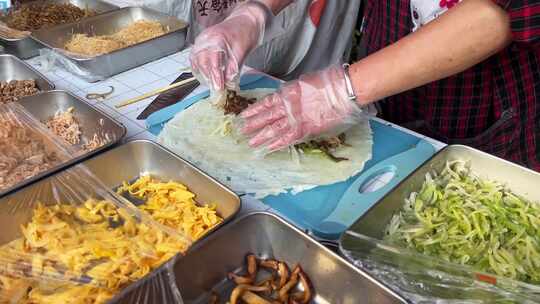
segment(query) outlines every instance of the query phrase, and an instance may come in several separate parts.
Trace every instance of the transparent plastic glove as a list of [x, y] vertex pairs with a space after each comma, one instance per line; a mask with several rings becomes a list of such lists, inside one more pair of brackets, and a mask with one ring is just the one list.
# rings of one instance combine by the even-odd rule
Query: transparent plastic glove
[[285, 84], [280, 91], [269, 96], [245, 110], [241, 115], [244, 120], [243, 133], [251, 137], [249, 143], [253, 147], [263, 147], [267, 152], [271, 152], [318, 137], [333, 136], [339, 135], [363, 119], [362, 111], [359, 105], [349, 99], [347, 93], [344, 72], [341, 66], [336, 65], [316, 73], [303, 75], [298, 80]]
[[257, 1], [250, 1], [240, 5], [222, 22], [206, 29], [197, 37], [191, 52], [191, 62], [192, 70], [194, 74], [200, 82], [209, 86], [212, 93], [222, 92], [227, 88], [233, 90], [237, 88], [241, 69], [246, 58], [250, 52], [262, 43], [264, 36], [266, 25], [273, 16], [269, 8]]

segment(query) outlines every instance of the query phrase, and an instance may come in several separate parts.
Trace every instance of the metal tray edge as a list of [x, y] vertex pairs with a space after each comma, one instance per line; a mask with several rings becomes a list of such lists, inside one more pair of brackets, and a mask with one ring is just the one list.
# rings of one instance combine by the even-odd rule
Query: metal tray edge
[[[100, 153], [118, 144], [123, 138], [127, 132], [126, 128], [108, 115], [102, 111], [96, 108], [91, 105], [86, 103], [87, 105], [91, 107], [98, 112], [108, 118], [115, 124], [122, 129], [122, 136], [98, 148], [87, 153], [83, 154], [68, 161], [25, 180], [17, 185], [0, 192], [0, 198], [17, 191], [27, 186], [45, 178], [53, 175], [59, 172], [69, 168], [82, 162], [87, 159]], [[59, 92], [66, 93], [80, 102], [85, 103], [82, 99], [74, 95], [69, 92], [61, 90], [53, 90], [51, 91], [43, 92], [39, 94], [32, 96], [38, 96], [42, 94], [53, 92]]]
[[[254, 211], [243, 215], [230, 222], [227, 226], [231, 227], [240, 222], [248, 218], [258, 216], [269, 217], [279, 222], [300, 235], [318, 248], [329, 254], [334, 258], [348, 267], [352, 270], [378, 286], [386, 292], [390, 294], [404, 303], [408, 303], [403, 297], [395, 292], [383, 283], [377, 280], [361, 269], [355, 266], [343, 257], [335, 253], [295, 226], [283, 218], [273, 213], [265, 211]], [[127, 293], [141, 285], [151, 280], [162, 272], [162, 267], [159, 267], [151, 272], [146, 276], [127, 287], [110, 299], [107, 303], [111, 304], [116, 302], [120, 299]], [[191, 251], [195, 250], [219, 235], [224, 230], [222, 229], [211, 234], [209, 232], [206, 237], [202, 238], [195, 243], [187, 250], [186, 254]], [[169, 263], [174, 260], [183, 258], [179, 253], [165, 263]]]
[[[23, 40], [28, 39], [32, 39], [40, 43], [41, 43], [32, 37], [32, 34], [28, 35], [28, 36], [20, 38], [9, 38], [0, 36], [0, 42], [9, 43], [16, 43]], [[107, 11], [99, 13], [95, 16], [120, 9], [120, 7], [114, 4], [100, 0], [95, 0], [104, 3], [113, 7], [110, 11]], [[62, 24], [54, 26], [53, 26], [47, 29], [49, 30], [59, 26], [65, 25], [67, 24]], [[35, 0], [32, 2], [37, 2], [40, 0]], [[67, 23], [70, 24], [72, 23]]]
[[215, 231], [235, 219], [242, 209], [242, 200], [240, 196], [218, 180], [213, 177], [190, 162], [186, 160], [180, 156], [176, 154], [169, 149], [158, 143], [150, 140], [144, 139], [139, 139], [135, 140], [130, 140], [125, 144], [137, 143], [141, 143], [150, 144], [167, 153], [173, 157], [180, 160], [188, 165], [196, 171], [200, 173], [207, 178], [219, 185], [225, 190], [232, 195], [238, 200], [238, 207], [233, 214], [226, 219], [223, 220], [223, 222], [216, 226], [199, 239], [197, 242], [201, 241], [205, 239]]
[[[188, 23], [173, 16], [167, 15], [158, 11], [149, 8], [132, 6], [124, 7], [115, 10], [106, 12], [90, 17], [84, 19], [85, 23], [91, 21], [97, 17], [104, 15], [110, 14], [114, 14], [124, 10], [137, 9], [142, 9], [155, 12], [163, 16], [163, 17], [174, 18], [179, 21], [185, 23], [185, 26], [179, 29], [172, 31], [170, 31], [160, 36], [155, 37], [123, 48], [115, 50], [111, 52], [102, 54], [95, 56], [84, 58], [76, 57], [75, 55], [68, 52], [61, 52], [61, 55], [71, 60], [78, 62], [84, 62], [96, 60], [100, 59], [106, 56], [109, 56], [133, 47], [142, 45], [164, 37], [170, 36], [182, 31], [187, 31], [189, 27]], [[38, 37], [33, 34], [42, 31], [40, 30], [33, 33], [30, 37], [43, 45], [47, 48], [54, 50], [54, 49], [58, 49], [45, 42]], [[69, 23], [67, 24], [60, 25], [56, 27], [58, 28], [71, 26], [78, 23]], [[62, 48], [61, 50], [66, 51]]]
[[40, 92], [42, 93], [45, 92], [54, 91], [56, 87], [47, 77], [29, 64], [23, 60], [14, 55], [5, 53], [0, 53], [0, 57], [10, 57], [14, 60], [20, 63], [28, 69], [37, 75], [44, 81], [49, 85], [49, 89], [45, 91]]

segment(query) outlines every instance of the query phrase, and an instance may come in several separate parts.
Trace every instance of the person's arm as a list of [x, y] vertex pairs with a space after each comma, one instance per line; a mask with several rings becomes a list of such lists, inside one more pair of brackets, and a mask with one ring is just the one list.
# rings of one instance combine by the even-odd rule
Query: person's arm
[[360, 106], [367, 104], [460, 72], [478, 63], [507, 46], [512, 38], [509, 15], [491, 0], [465, 0], [439, 18], [397, 42], [369, 56], [352, 66], [349, 71], [357, 100], [357, 105], [348, 96], [343, 68], [335, 65], [319, 72], [301, 76], [299, 80], [287, 83], [280, 90], [244, 111], [241, 116], [246, 120], [242, 131], [250, 137], [250, 146], [255, 147], [263, 146], [270, 151], [278, 150], [320, 135], [339, 134], [362, 119]]
[[511, 42], [510, 20], [508, 14], [492, 0], [465, 0], [435, 20], [395, 43], [371, 55], [351, 66], [350, 73], [354, 89], [360, 103], [365, 104], [459, 73], [471, 67], [503, 49]]

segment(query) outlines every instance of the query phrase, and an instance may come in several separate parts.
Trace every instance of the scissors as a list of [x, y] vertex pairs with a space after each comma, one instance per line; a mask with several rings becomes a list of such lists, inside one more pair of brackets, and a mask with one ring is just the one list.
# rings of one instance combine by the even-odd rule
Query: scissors
[[109, 86], [110, 90], [111, 89], [109, 92], [101, 93], [90, 93], [86, 95], [86, 99], [93, 100], [103, 100], [105, 99], [114, 92], [114, 88], [113, 86]]

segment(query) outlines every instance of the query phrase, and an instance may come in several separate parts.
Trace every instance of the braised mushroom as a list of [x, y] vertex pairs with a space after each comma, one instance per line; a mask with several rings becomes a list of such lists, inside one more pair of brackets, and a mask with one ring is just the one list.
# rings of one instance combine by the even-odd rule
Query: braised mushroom
[[260, 266], [264, 268], [275, 270], [277, 271], [279, 266], [279, 262], [275, 260], [271, 259], [265, 259], [260, 262]]
[[231, 273], [228, 274], [228, 278], [233, 281], [237, 284], [251, 284], [255, 281], [257, 273], [257, 259], [255, 255], [251, 254], [250, 254], [246, 256], [247, 266], [248, 273], [247, 276], [241, 276], [231, 272]]
[[249, 284], [253, 282], [249, 276], [241, 276], [234, 273], [229, 273], [227, 278], [235, 282], [237, 285], [242, 284]]
[[[235, 287], [235, 288], [232, 292], [230, 298], [230, 304], [235, 304], [239, 303], [239, 299], [241, 298], [245, 301], [247, 302], [243, 297], [244, 294], [250, 292], [248, 293], [252, 294], [252, 292], [264, 292], [269, 290], [269, 288], [265, 286], [255, 286], [242, 284]], [[259, 302], [254, 302], [257, 303]]]
[[289, 297], [289, 292], [295, 287], [298, 282], [298, 280], [299, 274], [301, 270], [299, 266], [296, 266], [292, 273], [290, 280], [279, 290], [279, 300], [285, 303], [288, 301]]
[[247, 291], [242, 294], [242, 300], [249, 304], [273, 304], [273, 303], [263, 298], [252, 292], [248, 291]]
[[247, 256], [247, 265], [248, 275], [252, 282], [255, 281], [257, 274], [257, 259], [255, 255], [251, 254]]
[[[229, 278], [237, 284], [230, 296], [230, 304], [246, 303], [251, 304], [307, 304], [312, 300], [314, 293], [310, 280], [298, 264], [291, 273], [288, 266], [285, 262], [272, 259], [258, 260], [254, 255], [250, 254], [246, 256], [247, 272], [245, 276], [229, 273]], [[259, 274], [265, 278], [257, 282], [257, 276], [260, 268], [266, 270], [265, 275]], [[293, 292], [301, 285], [300, 291]], [[270, 276], [264, 276], [269, 272]]]
[[303, 292], [294, 294], [292, 297], [293, 300], [299, 302], [297, 303], [305, 304], [309, 303], [313, 296], [313, 292], [311, 283], [309, 279], [306, 274], [305, 274], [301, 268], [298, 269], [300, 269], [299, 274], [300, 282], [303, 288]]
[[285, 285], [289, 278], [289, 271], [288, 267], [285, 262], [280, 262], [278, 266], [278, 272], [280, 280], [279, 283], [279, 288], [281, 288]]

